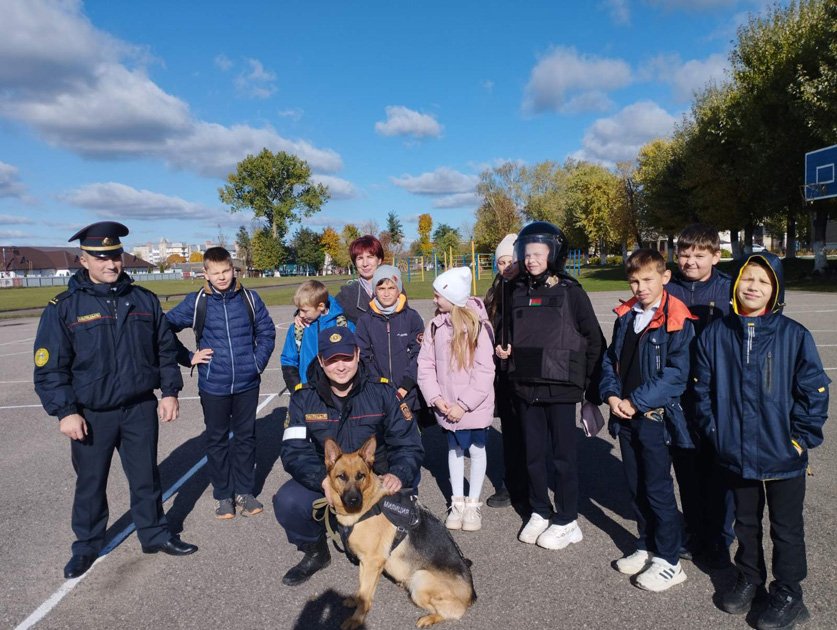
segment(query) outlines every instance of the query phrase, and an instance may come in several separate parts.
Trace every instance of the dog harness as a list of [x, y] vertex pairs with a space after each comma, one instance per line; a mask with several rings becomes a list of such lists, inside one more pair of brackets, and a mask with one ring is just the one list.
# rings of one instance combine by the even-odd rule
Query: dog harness
[[[406, 488], [393, 495], [383, 497], [369, 510], [360, 517], [356, 524], [377, 515], [382, 514], [396, 527], [396, 534], [390, 548], [391, 554], [406, 537], [410, 530], [415, 528], [419, 523], [419, 509], [416, 496], [411, 488]], [[350, 526], [339, 525], [338, 530], [347, 555], [352, 556], [348, 543], [349, 538], [352, 532], [354, 525]]]

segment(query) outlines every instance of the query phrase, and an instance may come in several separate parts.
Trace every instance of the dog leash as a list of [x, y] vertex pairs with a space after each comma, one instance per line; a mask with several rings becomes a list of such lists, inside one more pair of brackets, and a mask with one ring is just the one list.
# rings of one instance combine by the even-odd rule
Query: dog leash
[[326, 530], [327, 536], [336, 544], [342, 544], [342, 540], [339, 534], [334, 530], [329, 513], [336, 516], [336, 512], [333, 506], [329, 504], [324, 496], [313, 501], [312, 506], [312, 517], [315, 522], [323, 522]]

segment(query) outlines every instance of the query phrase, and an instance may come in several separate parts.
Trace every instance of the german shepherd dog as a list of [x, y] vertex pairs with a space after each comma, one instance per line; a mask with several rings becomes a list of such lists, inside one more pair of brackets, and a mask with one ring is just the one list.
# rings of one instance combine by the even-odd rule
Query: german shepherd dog
[[370, 609], [379, 578], [384, 571], [395, 581], [407, 589], [414, 603], [429, 612], [417, 620], [416, 626], [423, 629], [446, 619], [460, 619], [476, 599], [470, 566], [444, 525], [426, 509], [416, 503], [413, 520], [401, 542], [392, 547], [400, 530], [381, 511], [372, 516], [363, 517], [387, 496], [373, 470], [376, 440], [372, 435], [357, 452], [343, 453], [334, 440], [325, 441], [325, 458], [332, 499], [339, 524], [351, 530], [345, 539], [348, 549], [360, 560], [359, 587], [355, 595], [344, 600], [344, 605], [355, 608], [354, 614], [341, 625], [342, 630], [354, 630], [362, 625]]

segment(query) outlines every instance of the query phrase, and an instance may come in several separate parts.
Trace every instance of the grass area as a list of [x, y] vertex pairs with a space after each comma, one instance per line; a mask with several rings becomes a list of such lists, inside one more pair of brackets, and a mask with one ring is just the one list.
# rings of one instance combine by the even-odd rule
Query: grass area
[[[26, 288], [0, 289], [0, 317], [35, 314], [48, 303], [51, 298], [61, 292], [61, 287]], [[811, 272], [814, 262], [810, 259], [796, 259], [784, 262], [787, 288], [822, 292], [837, 292], [837, 260], [829, 260], [829, 272], [822, 276], [813, 276]], [[246, 287], [256, 289], [268, 306], [290, 305], [297, 285], [305, 278], [297, 277], [277, 278], [250, 278], [243, 280]], [[622, 265], [582, 268], [579, 280], [588, 292], [628, 290]], [[142, 281], [137, 283], [151, 290], [159, 296], [165, 310], [177, 305], [186, 294], [196, 290], [202, 285], [202, 281], [197, 279]], [[411, 282], [405, 282], [405, 290], [410, 299], [429, 299], [433, 297], [432, 282], [434, 277], [432, 272], [427, 272], [424, 281], [415, 279]], [[331, 294], [336, 294], [349, 276], [329, 276], [317, 278], [327, 285]], [[477, 283], [477, 295], [485, 295], [494, 277], [485, 272]], [[737, 269], [736, 261], [722, 261], [718, 267], [732, 276]]]

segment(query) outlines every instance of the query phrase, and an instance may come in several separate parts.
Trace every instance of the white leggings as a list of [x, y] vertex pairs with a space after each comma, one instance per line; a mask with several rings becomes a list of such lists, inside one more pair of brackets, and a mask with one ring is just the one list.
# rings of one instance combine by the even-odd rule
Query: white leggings
[[[486, 474], [487, 464], [487, 459], [485, 446], [477, 446], [473, 444], [468, 449], [471, 458], [469, 497], [474, 500], [479, 500], [480, 495]], [[453, 449], [449, 449], [448, 459], [450, 478], [452, 490], [452, 496], [457, 497], [464, 496], [464, 451], [458, 446]]]

